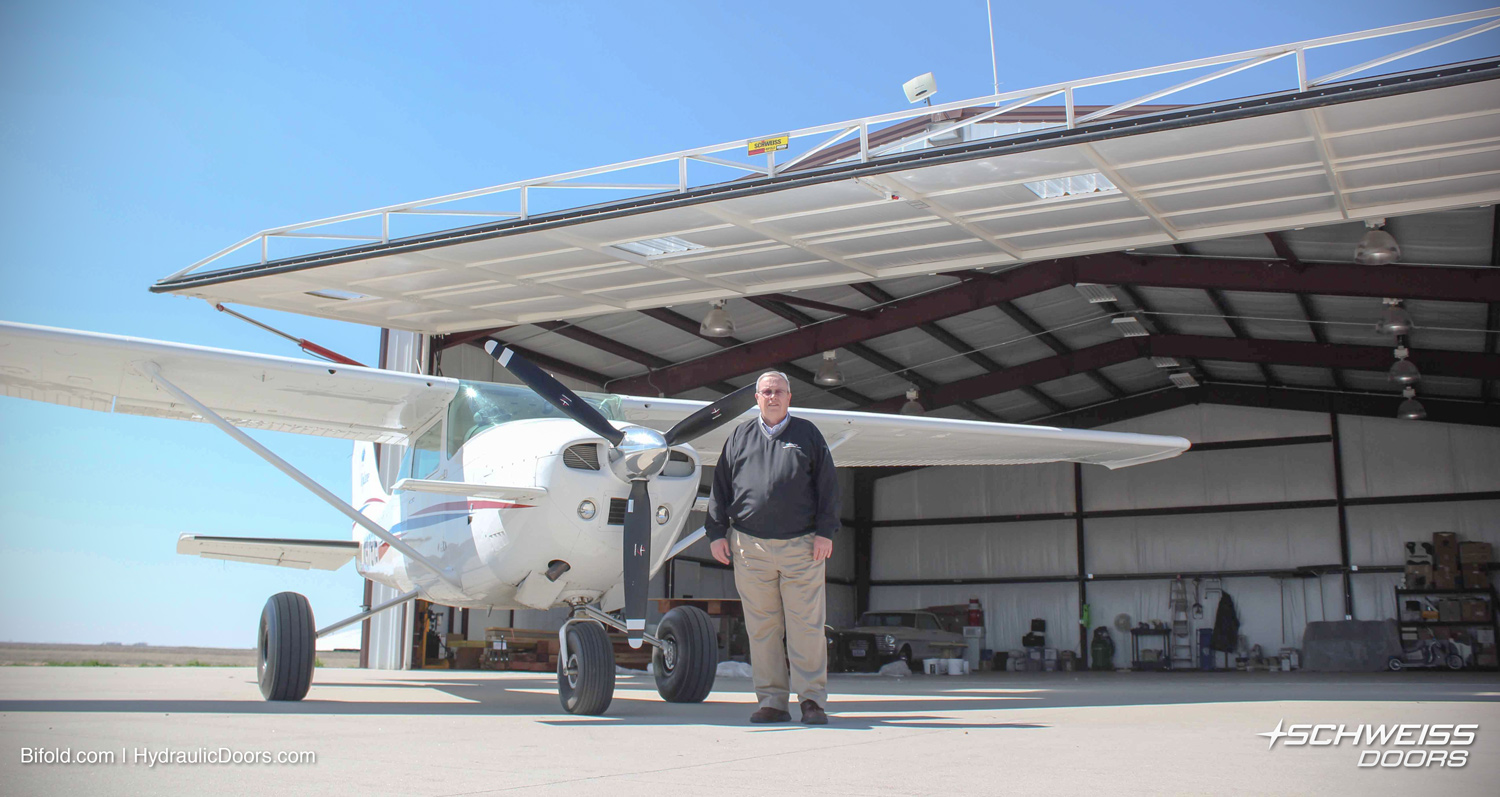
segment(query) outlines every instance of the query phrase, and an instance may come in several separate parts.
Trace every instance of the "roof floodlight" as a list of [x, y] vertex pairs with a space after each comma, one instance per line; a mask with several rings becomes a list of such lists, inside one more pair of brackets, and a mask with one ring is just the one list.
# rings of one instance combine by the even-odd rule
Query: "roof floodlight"
[[927, 105], [931, 105], [930, 97], [936, 94], [937, 88], [933, 72], [929, 72], [911, 79], [903, 84], [903, 89], [909, 103], [914, 103], [925, 100]]

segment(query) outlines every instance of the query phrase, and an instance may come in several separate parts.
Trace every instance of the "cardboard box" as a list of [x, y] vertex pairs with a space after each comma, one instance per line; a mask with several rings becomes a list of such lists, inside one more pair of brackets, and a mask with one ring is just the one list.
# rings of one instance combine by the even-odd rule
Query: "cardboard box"
[[1419, 565], [1407, 565], [1405, 570], [1406, 578], [1406, 589], [1424, 589], [1432, 587], [1433, 566], [1425, 564]]
[[1453, 567], [1438, 566], [1433, 568], [1431, 588], [1446, 590], [1456, 589], [1458, 584], [1457, 577], [1457, 569]]
[[1456, 554], [1458, 549], [1458, 544], [1456, 533], [1450, 532], [1435, 532], [1433, 535], [1433, 543], [1435, 551], [1435, 556], [1441, 556], [1446, 551], [1450, 551]]
[[1490, 609], [1488, 601], [1471, 599], [1462, 601], [1462, 621], [1467, 622], [1486, 622], [1490, 620]]
[[1487, 566], [1483, 564], [1466, 564], [1461, 566], [1461, 575], [1463, 587], [1467, 589], [1486, 589], [1490, 587], [1490, 581], [1487, 570]]
[[1495, 636], [1495, 630], [1492, 628], [1479, 628], [1473, 630], [1473, 636], [1477, 644], [1484, 645], [1494, 645], [1496, 641]]
[[1491, 543], [1486, 542], [1464, 542], [1459, 545], [1459, 564], [1486, 564], [1492, 561], [1493, 552]]
[[1463, 618], [1462, 602], [1456, 599], [1443, 599], [1437, 601], [1439, 617], [1440, 622], [1460, 622]]

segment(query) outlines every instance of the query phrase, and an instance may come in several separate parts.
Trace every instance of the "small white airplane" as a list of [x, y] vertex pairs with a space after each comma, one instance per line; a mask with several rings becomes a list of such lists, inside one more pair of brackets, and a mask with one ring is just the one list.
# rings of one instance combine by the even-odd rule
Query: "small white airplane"
[[[754, 407], [752, 385], [712, 402], [575, 393], [525, 359], [490, 343], [491, 354], [526, 386], [460, 380], [0, 321], [0, 388], [8, 396], [90, 409], [213, 423], [353, 520], [352, 540], [296, 540], [180, 535], [177, 552], [216, 559], [333, 570], [353, 559], [360, 575], [403, 593], [392, 600], [318, 630], [306, 597], [288, 591], [269, 598], [259, 622], [257, 679], [267, 700], [301, 700], [312, 682], [315, 639], [415, 598], [449, 606], [503, 609], [570, 607], [570, 617], [559, 631], [559, 692], [563, 708], [576, 714], [600, 714], [611, 702], [616, 671], [606, 626], [625, 632], [633, 646], [651, 643], [657, 689], [668, 702], [700, 702], [712, 691], [717, 663], [715, 633], [705, 612], [686, 606], [668, 611], [652, 634], [646, 632], [647, 585], [653, 573], [703, 534], [681, 535], [697, 499], [701, 467], [713, 464], [732, 423]], [[1071, 461], [1118, 468], [1177, 456], [1190, 446], [1183, 438], [843, 411], [795, 409], [821, 429], [839, 466], [1020, 464]], [[352, 503], [342, 500], [245, 434], [241, 427], [355, 439]], [[406, 446], [399, 475], [389, 489], [378, 472], [374, 444]]]

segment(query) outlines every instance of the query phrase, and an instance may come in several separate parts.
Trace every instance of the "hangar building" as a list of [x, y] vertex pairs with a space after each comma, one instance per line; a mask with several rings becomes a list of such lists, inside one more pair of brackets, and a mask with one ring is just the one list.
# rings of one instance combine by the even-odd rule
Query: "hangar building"
[[[1174, 622], [1174, 583], [1185, 589], [1192, 635], [1213, 625], [1221, 595], [1233, 596], [1246, 648], [1300, 648], [1310, 621], [1406, 619], [1408, 568], [1438, 532], [1464, 543], [1500, 543], [1500, 175], [1500, 58], [1452, 63], [1443, 56], [1459, 40], [1500, 52], [1500, 14], [1479, 12], [823, 125], [267, 230], [156, 284], [156, 290], [381, 326], [385, 368], [511, 382], [479, 346], [494, 339], [514, 348], [578, 390], [712, 400], [775, 368], [791, 376], [796, 406], [1183, 435], [1194, 447], [1178, 458], [1115, 471], [1071, 464], [842, 470], [844, 524], [829, 573], [830, 624], [851, 625], [861, 612], [983, 603], [986, 649], [1014, 651], [1041, 619], [1048, 647], [1086, 659], [1093, 628], [1106, 628], [1124, 664], [1139, 623]], [[734, 597], [733, 578], [699, 543], [656, 576], [652, 597]], [[412, 666], [416, 614], [392, 612], [370, 620], [365, 643], [371, 666]], [[556, 629], [564, 613], [463, 611], [439, 620], [461, 634], [494, 626]], [[1493, 591], [1488, 623], [1421, 619], [1474, 645], [1473, 666], [1494, 665]], [[733, 323], [729, 335], [702, 322], [719, 307]], [[836, 387], [816, 382], [830, 357], [843, 377]], [[259, 249], [253, 263], [226, 267], [223, 257]], [[1093, 96], [1136, 98], [1085, 105]]]

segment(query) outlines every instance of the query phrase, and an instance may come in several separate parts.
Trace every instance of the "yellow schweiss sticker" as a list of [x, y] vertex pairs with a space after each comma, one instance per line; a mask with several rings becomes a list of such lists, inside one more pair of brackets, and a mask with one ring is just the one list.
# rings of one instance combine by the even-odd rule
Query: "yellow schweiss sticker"
[[789, 134], [782, 134], [777, 136], [747, 141], [747, 154], [751, 156], [787, 149], [789, 145]]

